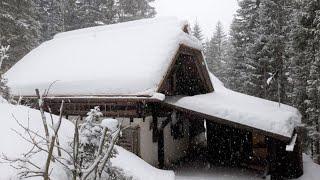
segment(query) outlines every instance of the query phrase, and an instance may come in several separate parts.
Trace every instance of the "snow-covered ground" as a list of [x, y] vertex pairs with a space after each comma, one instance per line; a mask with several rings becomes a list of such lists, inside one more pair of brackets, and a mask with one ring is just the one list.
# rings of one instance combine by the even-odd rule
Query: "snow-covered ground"
[[[43, 129], [39, 110], [32, 109], [24, 106], [17, 106], [9, 104], [0, 97], [0, 117], [1, 121], [0, 130], [0, 155], [4, 154], [10, 158], [14, 158], [21, 157], [22, 154], [27, 152], [31, 148], [30, 144], [20, 138], [12, 129], [16, 130], [20, 133], [24, 134], [24, 130], [18, 126], [17, 122], [14, 119], [14, 117], [20, 122], [27, 126], [29, 120], [29, 127], [34, 130], [43, 133]], [[120, 153], [116, 158], [112, 159], [113, 165], [121, 168], [128, 174], [134, 177], [135, 180], [173, 180], [175, 179], [173, 171], [166, 171], [157, 169], [151, 166], [135, 155], [127, 151], [120, 147], [116, 147]], [[67, 147], [73, 136], [73, 125], [70, 121], [63, 119], [59, 135], [59, 139], [62, 146]], [[0, 163], [0, 180], [13, 180], [18, 179], [16, 175], [17, 171], [8, 164]], [[51, 176], [53, 180], [67, 180], [67, 176], [61, 168], [57, 164], [53, 164], [55, 170], [53, 171]], [[41, 154], [33, 158], [33, 162], [42, 167], [45, 163], [45, 154]], [[49, 114], [47, 114], [48, 123], [51, 124]], [[58, 116], [54, 116], [54, 121], [57, 121]]]
[[148, 164], [140, 158], [133, 154], [125, 150], [121, 147], [117, 146], [117, 150], [118, 148], [119, 154], [115, 159], [111, 159], [112, 164], [115, 166], [120, 167], [126, 172], [129, 174], [134, 174], [134, 178], [135, 177], [140, 180], [173, 180], [175, 179], [175, 175], [173, 171], [160, 170]]
[[[262, 176], [252, 171], [247, 170], [243, 169], [227, 167], [214, 167], [216, 166], [209, 167], [206, 163], [199, 161], [190, 161], [189, 163], [183, 164], [183, 166], [175, 170], [176, 176], [176, 180], [259, 180], [263, 179]], [[304, 175], [296, 180], [320, 180], [320, 165], [313, 163], [309, 156], [304, 154], [303, 161], [304, 159]], [[265, 179], [270, 179], [270, 176]]]
[[301, 177], [297, 179], [299, 180], [319, 180], [320, 178], [320, 165], [316, 164], [312, 161], [310, 157], [304, 154], [303, 158], [304, 164], [304, 175]]
[[[13, 130], [15, 130], [24, 135], [26, 135], [23, 129], [20, 127], [14, 119], [14, 116], [18, 121], [26, 126], [28, 125], [28, 117], [29, 119], [29, 125], [30, 129], [37, 131], [41, 134], [44, 133], [40, 113], [39, 111], [23, 106], [17, 106], [6, 103], [0, 103], [0, 117], [1, 121], [0, 132], [0, 154], [8, 156], [10, 158], [21, 158], [23, 153], [29, 151], [32, 146], [27, 142], [17, 135]], [[72, 128], [73, 130], [73, 124], [65, 119], [62, 122], [60, 131], [59, 138], [61, 145], [66, 147], [68, 141], [73, 135]], [[0, 180], [14, 179], [18, 179], [16, 176], [17, 172], [10, 164], [6, 164], [0, 163]], [[39, 156], [34, 157], [32, 161], [40, 167], [44, 167], [46, 155], [41, 153]], [[63, 172], [59, 170], [52, 172], [52, 176], [57, 179], [61, 179], [66, 178], [66, 175], [62, 173]], [[58, 119], [55, 115], [53, 120], [57, 121]], [[48, 120], [50, 119], [48, 113], [47, 115]], [[61, 168], [54, 168], [59, 169]]]
[[176, 180], [259, 180], [263, 179], [256, 174], [252, 172], [244, 170], [233, 168], [227, 168], [217, 167], [211, 168], [195, 169], [194, 166], [188, 166], [190, 167], [185, 167], [176, 171]]

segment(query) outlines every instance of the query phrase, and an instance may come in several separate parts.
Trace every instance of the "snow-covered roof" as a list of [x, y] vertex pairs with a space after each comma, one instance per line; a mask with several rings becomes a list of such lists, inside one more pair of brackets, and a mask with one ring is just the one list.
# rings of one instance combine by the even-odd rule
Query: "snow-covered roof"
[[212, 93], [200, 95], [183, 97], [179, 96], [166, 98], [165, 102], [175, 106], [190, 110], [211, 116], [254, 128], [275, 134], [286, 137], [291, 137], [295, 127], [301, 123], [301, 115], [297, 109], [287, 105], [281, 104], [279, 108], [279, 103], [243, 94], [225, 88], [221, 81], [212, 74], [210, 76], [215, 89]]
[[169, 17], [167, 18], [159, 18], [147, 19], [117, 24], [94, 27], [62, 33], [57, 35], [51, 40], [43, 43], [28, 54], [8, 71], [5, 76], [8, 80], [8, 85], [11, 89], [13, 95], [32, 96], [35, 94], [33, 89], [37, 88], [43, 91], [49, 88], [50, 84], [54, 82], [49, 92], [49, 96], [79, 96], [102, 95], [143, 95], [152, 96], [157, 90], [160, 83], [177, 51], [182, 44], [195, 49], [201, 50], [201, 44], [197, 39], [184, 32], [188, 22]]

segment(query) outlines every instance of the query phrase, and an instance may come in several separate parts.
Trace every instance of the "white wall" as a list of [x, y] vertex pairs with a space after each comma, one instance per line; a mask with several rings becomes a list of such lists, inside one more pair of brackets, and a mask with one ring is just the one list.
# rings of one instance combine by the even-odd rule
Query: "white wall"
[[126, 118], [116, 118], [119, 120], [123, 120], [123, 124], [124, 126], [133, 125], [138, 125], [140, 128], [140, 157], [151, 165], [156, 166], [158, 165], [158, 144], [157, 142], [155, 143], [152, 142], [152, 129], [150, 129], [150, 125], [152, 122], [152, 117], [150, 116], [145, 118], [145, 122], [144, 123], [142, 118], [134, 118], [134, 122], [130, 123], [130, 119]]
[[[140, 157], [148, 163], [156, 167], [158, 166], [158, 142], [153, 143], [152, 138], [152, 130], [150, 128], [152, 121], [152, 116], [146, 117], [144, 123], [142, 118], [135, 118], [131, 124], [129, 118], [116, 118], [121, 121], [123, 126], [134, 125], [132, 126], [138, 125], [140, 128]], [[165, 165], [170, 166], [174, 162], [185, 156], [188, 148], [189, 142], [189, 120], [184, 120], [185, 135], [183, 138], [174, 140], [173, 136], [171, 136], [171, 128], [170, 123], [165, 127], [164, 132], [164, 145]], [[73, 119], [77, 118], [77, 116], [69, 116], [69, 119]], [[159, 123], [164, 119], [159, 118]]]
[[148, 117], [145, 119], [145, 123], [140, 123], [140, 148], [141, 156], [145, 161], [154, 166], [157, 166], [158, 164], [158, 144], [157, 142], [153, 143], [152, 140], [152, 128], [150, 131], [150, 124], [152, 121], [152, 117]]
[[[164, 145], [165, 165], [168, 166], [182, 158], [186, 155], [189, 145], [189, 121], [184, 119], [184, 125], [185, 133], [183, 138], [179, 139], [174, 139], [171, 135], [171, 128], [170, 123], [165, 127], [164, 132]], [[152, 117], [150, 116], [145, 118], [145, 122], [143, 122], [142, 118], [135, 118], [134, 121], [131, 125], [140, 125], [140, 150], [141, 158], [150, 164], [156, 167], [158, 164], [158, 143], [152, 143], [152, 129], [149, 128], [152, 122]], [[130, 125], [130, 120], [127, 118], [123, 118], [123, 126]], [[159, 118], [159, 124], [165, 118]]]

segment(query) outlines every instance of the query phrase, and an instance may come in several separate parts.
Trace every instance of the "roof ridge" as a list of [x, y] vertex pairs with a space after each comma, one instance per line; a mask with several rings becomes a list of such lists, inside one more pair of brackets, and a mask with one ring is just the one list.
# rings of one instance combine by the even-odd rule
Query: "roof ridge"
[[148, 26], [161, 23], [166, 23], [171, 22], [176, 20], [177, 24], [181, 24], [181, 28], [182, 28], [189, 23], [188, 22], [184, 20], [179, 20], [178, 18], [174, 17], [158, 17], [154, 18], [149, 18], [132, 21], [123, 22], [119, 23], [105, 25], [95, 26], [79, 29], [63, 32], [56, 34], [53, 39], [62, 39], [70, 37], [76, 37], [84, 35], [93, 34], [105, 31], [122, 30], [120, 29], [133, 28], [143, 26]]

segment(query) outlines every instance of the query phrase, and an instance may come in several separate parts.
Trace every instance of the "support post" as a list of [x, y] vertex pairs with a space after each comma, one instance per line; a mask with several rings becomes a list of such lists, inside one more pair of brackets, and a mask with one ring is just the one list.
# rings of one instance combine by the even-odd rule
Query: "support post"
[[158, 141], [159, 132], [158, 131], [158, 119], [156, 115], [154, 114], [152, 114], [152, 140], [154, 143]]
[[158, 141], [159, 132], [158, 123], [158, 118], [159, 112], [158, 112], [160, 108], [158, 104], [151, 104], [150, 107], [151, 107], [152, 119], [151, 127], [150, 127], [152, 130], [152, 139], [153, 143], [159, 142]]
[[165, 149], [164, 144], [164, 128], [170, 123], [172, 119], [171, 118], [171, 113], [161, 124], [161, 125], [158, 130], [159, 134], [158, 135], [158, 154], [159, 168], [162, 169], [164, 168], [165, 164], [165, 158], [164, 147]]
[[302, 152], [301, 137], [301, 133], [299, 129], [296, 129], [297, 137], [296, 142], [294, 148], [292, 152], [286, 152], [286, 166], [285, 164], [287, 170], [286, 175], [287, 178], [299, 178], [302, 174], [303, 176], [303, 159]]
[[303, 173], [303, 172], [302, 154], [299, 137], [298, 139], [293, 152], [287, 152], [286, 150], [286, 146], [287, 144], [278, 140], [270, 138], [268, 138], [268, 158], [269, 170], [270, 170], [269, 174], [271, 174], [271, 180], [279, 180], [296, 178], [300, 177]]

